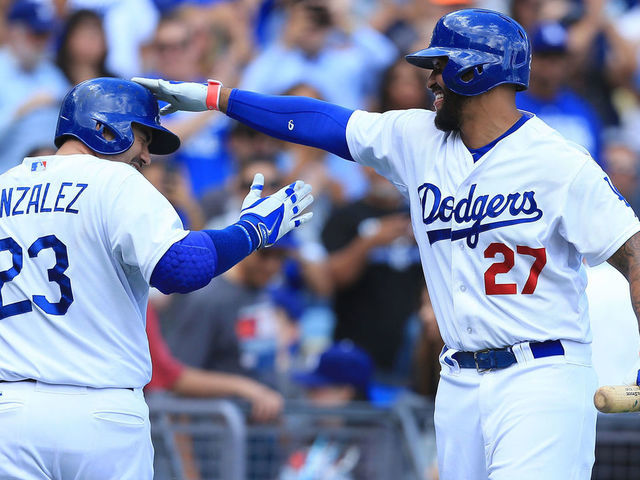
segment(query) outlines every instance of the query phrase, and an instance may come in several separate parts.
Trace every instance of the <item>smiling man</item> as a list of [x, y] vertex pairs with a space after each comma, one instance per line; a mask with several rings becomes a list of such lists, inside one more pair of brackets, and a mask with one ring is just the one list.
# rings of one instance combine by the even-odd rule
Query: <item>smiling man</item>
[[[435, 96], [435, 112], [418, 109], [377, 113], [351, 110], [306, 98], [272, 97], [224, 87], [212, 80], [208, 85], [178, 84], [146, 79], [136, 79], [170, 104], [166, 111], [218, 108], [229, 116], [276, 137], [324, 149], [378, 170], [404, 194], [411, 206], [411, 220], [438, 325], [445, 344], [436, 401], [435, 424], [441, 480], [540, 480], [589, 479], [594, 457], [596, 412], [592, 401], [597, 381], [591, 362], [591, 335], [585, 290], [586, 278], [583, 259], [593, 266], [608, 260], [629, 279], [636, 315], [640, 315], [640, 223], [627, 202], [584, 149], [568, 141], [534, 115], [516, 109], [515, 93], [528, 87], [531, 57], [530, 43], [523, 28], [508, 16], [485, 9], [464, 9], [447, 14], [436, 23], [429, 47], [405, 57], [414, 65], [431, 70], [427, 84]], [[619, 367], [630, 371], [628, 383], [639, 383], [639, 363]]]
[[132, 82], [109, 77], [85, 81], [72, 89], [63, 100], [55, 135], [56, 155], [29, 158], [0, 176], [0, 412], [0, 479], [33, 479], [152, 480], [153, 458], [148, 412], [141, 390], [151, 379], [151, 363], [145, 327], [146, 311], [150, 284], [165, 293], [195, 291], [257, 249], [269, 247], [292, 229], [306, 222], [312, 213], [301, 213], [312, 202], [311, 187], [300, 180], [262, 198], [263, 176], [257, 173], [242, 206], [238, 221], [221, 230], [185, 231], [175, 209], [138, 171], [151, 162], [151, 154], [170, 154], [181, 145], [177, 136], [160, 125], [156, 98], [146, 89]]

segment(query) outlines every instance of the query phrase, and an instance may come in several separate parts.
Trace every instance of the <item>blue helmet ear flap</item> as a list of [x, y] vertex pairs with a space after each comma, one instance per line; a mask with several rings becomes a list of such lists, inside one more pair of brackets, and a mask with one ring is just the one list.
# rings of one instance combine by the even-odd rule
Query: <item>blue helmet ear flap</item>
[[154, 154], [171, 154], [180, 147], [179, 137], [160, 125], [157, 100], [150, 91], [138, 84], [125, 80], [113, 78], [97, 78], [80, 83], [69, 92], [62, 101], [55, 137], [55, 143], [59, 148], [67, 137], [75, 138], [83, 143], [96, 153], [105, 154], [119, 154], [129, 149], [134, 141], [133, 122], [153, 129], [152, 140], [148, 150]]

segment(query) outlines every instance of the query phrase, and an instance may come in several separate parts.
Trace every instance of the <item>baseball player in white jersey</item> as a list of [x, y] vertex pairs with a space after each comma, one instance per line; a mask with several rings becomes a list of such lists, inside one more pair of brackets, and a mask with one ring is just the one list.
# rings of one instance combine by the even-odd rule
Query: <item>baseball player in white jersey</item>
[[[441, 355], [442, 371], [436, 399], [435, 424], [441, 480], [540, 480], [588, 480], [594, 460], [596, 411], [592, 402], [597, 380], [591, 361], [591, 337], [585, 289], [584, 259], [592, 266], [608, 260], [629, 279], [636, 316], [640, 313], [640, 223], [624, 198], [583, 148], [569, 142], [535, 116], [515, 109], [515, 93], [528, 87], [531, 52], [528, 37], [520, 25], [505, 15], [484, 9], [464, 9], [443, 16], [435, 26], [429, 47], [406, 57], [410, 63], [432, 70], [426, 83], [435, 96], [435, 112], [420, 110], [392, 111], [380, 114], [351, 110], [306, 98], [274, 97], [223, 87], [219, 82], [171, 84], [162, 80], [134, 79], [171, 104], [164, 111], [215, 109], [276, 137], [324, 149], [373, 168], [395, 184], [410, 202], [413, 229], [420, 249], [424, 272], [445, 346]], [[619, 367], [630, 370], [629, 383], [638, 384], [640, 363]]]
[[55, 139], [59, 149], [56, 155], [31, 158], [0, 176], [0, 479], [31, 480], [39, 479], [150, 480], [153, 476], [153, 457], [147, 408], [141, 391], [151, 378], [151, 363], [144, 325], [149, 284], [165, 292], [188, 292], [202, 286], [257, 248], [270, 246], [288, 231], [310, 218], [301, 211], [312, 202], [309, 185], [297, 181], [271, 196], [261, 198], [262, 178], [258, 174], [244, 203], [240, 221], [222, 230], [193, 232], [185, 231], [174, 208], [138, 171], [150, 161], [150, 153], [167, 154], [179, 148], [179, 138], [159, 124], [157, 99], [146, 89], [130, 81], [106, 78], [90, 80], [74, 87], [63, 100]]

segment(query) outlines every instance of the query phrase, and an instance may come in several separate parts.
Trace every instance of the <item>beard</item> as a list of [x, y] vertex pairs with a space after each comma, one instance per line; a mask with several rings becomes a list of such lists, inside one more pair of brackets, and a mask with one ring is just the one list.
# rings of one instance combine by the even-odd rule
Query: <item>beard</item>
[[440, 108], [437, 112], [435, 118], [435, 126], [440, 130], [445, 132], [460, 131], [462, 122], [462, 113], [463, 107], [467, 101], [468, 97], [455, 93], [448, 89], [444, 89], [443, 92], [444, 97]]

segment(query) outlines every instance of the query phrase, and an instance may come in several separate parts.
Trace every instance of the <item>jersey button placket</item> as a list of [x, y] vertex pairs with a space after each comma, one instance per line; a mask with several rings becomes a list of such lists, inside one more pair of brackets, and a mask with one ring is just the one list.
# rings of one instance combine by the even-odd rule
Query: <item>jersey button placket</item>
[[[460, 318], [466, 309], [464, 305], [467, 300], [467, 287], [465, 283], [465, 276], [460, 266], [465, 263], [463, 257], [466, 253], [464, 247], [460, 248], [458, 245], [463, 244], [465, 240], [457, 240], [451, 244], [451, 278], [453, 307], [456, 318]], [[460, 341], [468, 335], [466, 324], [454, 322], [455, 326], [455, 330]], [[451, 227], [455, 230], [455, 221], [452, 221]]]

